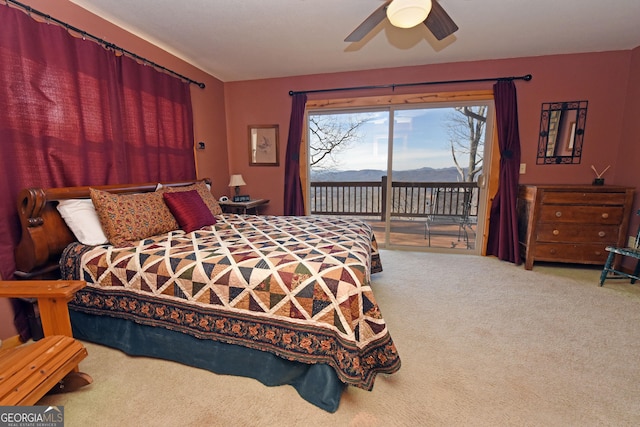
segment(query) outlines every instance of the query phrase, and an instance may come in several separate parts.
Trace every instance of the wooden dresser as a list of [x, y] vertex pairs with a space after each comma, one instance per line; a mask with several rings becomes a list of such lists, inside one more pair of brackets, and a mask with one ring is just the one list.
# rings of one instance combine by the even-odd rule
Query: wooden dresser
[[607, 245], [624, 246], [627, 242], [627, 231], [635, 188], [614, 186], [571, 185], [520, 185], [517, 206], [519, 222], [519, 242], [526, 269], [532, 269], [534, 261], [544, 261], [589, 264], [605, 264], [608, 253], [604, 250]]

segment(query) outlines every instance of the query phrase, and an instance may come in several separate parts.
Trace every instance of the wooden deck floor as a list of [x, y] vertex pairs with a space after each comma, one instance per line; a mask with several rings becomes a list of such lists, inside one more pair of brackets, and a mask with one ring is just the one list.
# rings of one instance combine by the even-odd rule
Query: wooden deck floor
[[[464, 231], [460, 232], [460, 227], [456, 224], [430, 224], [430, 233], [426, 231], [425, 220], [393, 220], [391, 224], [389, 244], [404, 246], [426, 248], [448, 248], [465, 249], [474, 250], [476, 241], [475, 226], [466, 229], [466, 239]], [[370, 220], [366, 220], [373, 228], [377, 242], [381, 245], [386, 245], [385, 232], [385, 225], [383, 221]]]

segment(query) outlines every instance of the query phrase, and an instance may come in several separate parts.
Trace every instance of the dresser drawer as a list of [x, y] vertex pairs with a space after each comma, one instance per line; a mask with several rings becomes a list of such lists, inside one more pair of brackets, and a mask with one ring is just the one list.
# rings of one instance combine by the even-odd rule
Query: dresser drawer
[[534, 261], [538, 260], [542, 261], [593, 264], [605, 264], [608, 253], [605, 248], [610, 245], [621, 246], [626, 243], [630, 212], [632, 211], [635, 188], [610, 185], [595, 186], [591, 185], [526, 184], [519, 187], [517, 206], [519, 247], [527, 269], [532, 269]]
[[539, 222], [565, 222], [587, 224], [585, 223], [600, 224], [612, 224], [619, 225], [624, 215], [624, 208], [621, 206], [583, 206], [561, 205], [542, 205], [540, 212]]
[[557, 243], [538, 243], [535, 247], [535, 255], [536, 260], [556, 262], [570, 262], [575, 263], [598, 264], [605, 264], [608, 253], [605, 249], [606, 245], [598, 244], [579, 244]]
[[616, 205], [623, 206], [627, 196], [625, 192], [579, 192], [557, 191], [552, 191], [546, 190], [543, 195], [542, 200], [542, 204], [564, 204], [583, 205]]
[[579, 243], [597, 243], [605, 245], [613, 245], [617, 242], [619, 229], [618, 225], [583, 224], [567, 223], [558, 222], [556, 223], [543, 223], [539, 224], [536, 230], [536, 240], [540, 242], [556, 242]]

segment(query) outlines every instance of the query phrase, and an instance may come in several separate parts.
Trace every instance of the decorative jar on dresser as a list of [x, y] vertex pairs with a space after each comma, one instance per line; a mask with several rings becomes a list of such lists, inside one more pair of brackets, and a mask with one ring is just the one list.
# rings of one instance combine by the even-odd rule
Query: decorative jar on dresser
[[608, 254], [604, 248], [609, 245], [624, 246], [627, 241], [627, 232], [635, 188], [616, 186], [570, 185], [520, 185], [517, 205], [519, 225], [519, 242], [526, 269], [532, 269], [534, 261], [541, 261], [604, 265]]

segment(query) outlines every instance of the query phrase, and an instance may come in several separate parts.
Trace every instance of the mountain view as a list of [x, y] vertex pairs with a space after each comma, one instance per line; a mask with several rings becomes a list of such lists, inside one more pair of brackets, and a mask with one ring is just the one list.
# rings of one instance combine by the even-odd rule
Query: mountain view
[[[457, 182], [461, 179], [456, 167], [451, 167], [435, 169], [427, 167], [417, 169], [398, 171], [393, 171], [393, 180], [404, 182]], [[382, 170], [364, 169], [366, 170], [330, 171], [311, 171], [310, 177], [312, 182], [341, 182], [364, 181], [380, 181], [382, 177], [386, 175], [386, 171]]]

